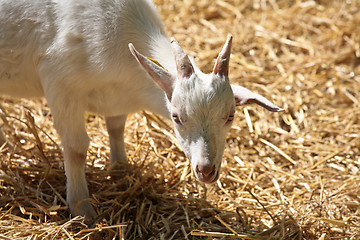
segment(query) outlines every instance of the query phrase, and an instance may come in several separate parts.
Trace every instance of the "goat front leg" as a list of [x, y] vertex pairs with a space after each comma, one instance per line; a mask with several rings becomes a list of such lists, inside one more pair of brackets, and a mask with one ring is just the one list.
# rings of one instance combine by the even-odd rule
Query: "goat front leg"
[[127, 161], [127, 157], [125, 149], [124, 136], [125, 123], [126, 121], [127, 115], [119, 115], [121, 116], [109, 117], [105, 117], [105, 120], [109, 136], [110, 146], [110, 161], [112, 166], [118, 162], [121, 163], [126, 163]]
[[54, 122], [55, 126], [60, 136], [64, 150], [64, 165], [67, 182], [66, 189], [67, 187], [67, 200], [72, 215], [79, 216], [84, 216], [86, 222], [89, 222], [97, 215], [93, 207], [90, 203], [89, 193], [85, 173], [85, 166], [87, 150], [90, 142], [85, 129], [84, 118], [84, 111], [82, 111], [69, 107], [66, 109], [61, 109], [62, 111], [53, 110]]
[[84, 216], [86, 221], [89, 221], [97, 215], [94, 209], [90, 203], [90, 200], [88, 188], [86, 180], [85, 171], [86, 151], [75, 149], [71, 146], [64, 143], [64, 160], [65, 172], [67, 180], [67, 201], [69, 205], [70, 210], [73, 215], [80, 216]]

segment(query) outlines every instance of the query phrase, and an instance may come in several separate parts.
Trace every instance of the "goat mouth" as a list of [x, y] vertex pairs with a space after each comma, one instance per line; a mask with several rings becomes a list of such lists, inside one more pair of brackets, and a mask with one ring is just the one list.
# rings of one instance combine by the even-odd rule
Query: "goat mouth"
[[218, 180], [219, 176], [219, 171], [215, 170], [214, 169], [215, 173], [213, 174], [208, 175], [210, 176], [204, 176], [203, 174], [199, 173], [197, 173], [195, 174], [198, 180], [205, 183], [212, 183]]

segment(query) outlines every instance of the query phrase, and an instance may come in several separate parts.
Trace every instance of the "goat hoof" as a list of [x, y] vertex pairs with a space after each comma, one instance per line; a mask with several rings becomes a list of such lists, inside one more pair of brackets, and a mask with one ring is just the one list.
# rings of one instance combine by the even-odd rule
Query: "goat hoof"
[[75, 216], [80, 216], [84, 217], [84, 221], [87, 225], [91, 226], [95, 224], [96, 222], [96, 218], [98, 215], [93, 207], [88, 200], [84, 200], [80, 202], [79, 202], [75, 208], [73, 210], [70, 205], [71, 213]]
[[112, 178], [116, 179], [126, 176], [130, 175], [129, 174], [129, 170], [130, 172], [132, 168], [131, 165], [127, 161], [123, 161], [119, 160], [119, 161], [114, 162], [110, 167], [109, 171]]

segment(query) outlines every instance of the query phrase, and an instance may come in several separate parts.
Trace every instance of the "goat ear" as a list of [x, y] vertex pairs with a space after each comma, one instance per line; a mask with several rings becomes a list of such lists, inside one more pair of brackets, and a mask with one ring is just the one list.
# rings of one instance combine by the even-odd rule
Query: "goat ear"
[[229, 64], [230, 56], [231, 52], [232, 40], [232, 36], [233, 35], [229, 34], [221, 52], [219, 53], [218, 57], [214, 66], [213, 72], [214, 74], [218, 74], [224, 76], [228, 76]]
[[144, 56], [136, 50], [132, 43], [129, 43], [129, 48], [132, 54], [144, 69], [158, 85], [160, 88], [164, 90], [169, 100], [171, 100], [173, 89], [173, 84], [176, 78], [171, 74], [157, 62], [156, 61], [151, 59]]
[[275, 112], [281, 112], [286, 110], [281, 108], [280, 108], [272, 103], [264, 97], [260, 95], [256, 94], [245, 88], [240, 86], [232, 85], [231, 86], [234, 94], [236, 105], [241, 105], [255, 103], [261, 106], [270, 111]]
[[175, 56], [176, 65], [178, 74], [180, 78], [188, 78], [194, 73], [194, 69], [192, 64], [189, 58], [179, 44], [174, 38], [171, 38], [171, 46], [173, 50], [173, 52]]

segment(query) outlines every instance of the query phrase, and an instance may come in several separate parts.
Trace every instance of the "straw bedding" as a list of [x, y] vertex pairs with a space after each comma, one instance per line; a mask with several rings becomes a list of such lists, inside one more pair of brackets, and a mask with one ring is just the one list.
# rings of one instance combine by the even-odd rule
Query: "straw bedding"
[[92, 140], [88, 155], [87, 176], [93, 204], [101, 215], [97, 224], [89, 228], [78, 218], [70, 219], [65, 200], [65, 178], [59, 139], [53, 127], [50, 110], [43, 99], [27, 100], [1, 99], [1, 118], [5, 133], [16, 146], [12, 151], [6, 146], [0, 147], [0, 239], [360, 239], [360, 2], [356, 0], [338, 1], [240, 0], [183, 0], [155, 0], [169, 36], [174, 36], [205, 72], [210, 72], [215, 59], [229, 32], [234, 38], [230, 69], [231, 81], [261, 94], [287, 110], [283, 113], [271, 113], [254, 105], [238, 108], [236, 119], [228, 135], [221, 176], [217, 184], [205, 185], [197, 181], [191, 172], [190, 164], [176, 143], [170, 123], [147, 112], [133, 114], [128, 119], [126, 131], [126, 144], [130, 163], [109, 175], [109, 146], [103, 117], [90, 114], [86, 116], [87, 130]]

